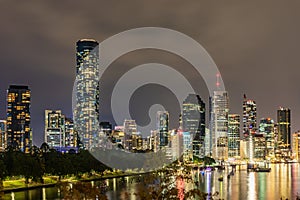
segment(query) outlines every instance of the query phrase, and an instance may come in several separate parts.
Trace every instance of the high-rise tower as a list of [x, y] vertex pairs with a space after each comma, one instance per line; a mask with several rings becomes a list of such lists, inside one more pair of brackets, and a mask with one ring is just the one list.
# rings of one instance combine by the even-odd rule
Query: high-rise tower
[[157, 114], [157, 130], [159, 134], [159, 145], [160, 147], [167, 146], [169, 141], [168, 139], [169, 123], [169, 113], [166, 111], [158, 111]]
[[205, 155], [205, 104], [201, 99], [199, 95], [193, 94], [189, 94], [187, 98], [184, 101], [182, 107], [182, 128], [184, 132], [189, 132], [191, 135], [193, 142], [193, 154], [197, 156], [204, 157]]
[[124, 122], [124, 134], [125, 138], [124, 141], [124, 145], [125, 149], [130, 151], [131, 149], [132, 151], [132, 137], [133, 135], [137, 135], [137, 125], [135, 121], [136, 120], [129, 120], [125, 119]]
[[274, 122], [275, 121], [270, 118], [263, 118], [260, 120], [259, 129], [259, 133], [263, 135], [265, 137], [266, 143], [266, 155], [269, 157], [274, 157], [275, 153], [275, 137]]
[[45, 110], [45, 142], [51, 147], [64, 147], [65, 145], [65, 116], [63, 115], [62, 114], [61, 110]]
[[31, 146], [31, 131], [30, 124], [31, 120], [30, 116], [30, 112], [31, 92], [28, 86], [14, 85], [10, 85], [7, 94], [7, 146], [15, 149], [19, 149], [24, 152], [28, 153]]
[[84, 148], [89, 149], [96, 145], [98, 140], [99, 118], [99, 50], [98, 45], [100, 44], [96, 41], [91, 39], [82, 39], [77, 42], [76, 47], [76, 64], [77, 62], [76, 71], [76, 103], [74, 111], [74, 127], [78, 134], [81, 143], [83, 144]]
[[282, 146], [283, 145], [286, 147], [284, 148], [290, 149], [291, 147], [291, 113], [290, 109], [281, 107], [277, 112], [278, 131], [278, 142], [282, 142]]
[[210, 113], [211, 120], [211, 124], [210, 126], [211, 130], [212, 154], [213, 158], [220, 160], [226, 160], [228, 157], [228, 122], [229, 102], [228, 93], [225, 91], [214, 91], [214, 93], [212, 97], [211, 98], [211, 115]]
[[254, 137], [256, 133], [257, 129], [257, 110], [256, 103], [254, 100], [248, 99], [247, 98], [245, 94], [244, 93], [243, 108], [243, 136], [247, 145], [247, 156], [252, 162], [252, 160], [254, 157]]
[[228, 121], [228, 157], [230, 157], [232, 158], [240, 156], [240, 115], [236, 114], [229, 114]]
[[255, 133], [257, 129], [257, 111], [256, 102], [252, 100], [246, 98], [246, 95], [244, 95], [243, 108], [243, 134], [244, 138], [246, 138], [251, 134], [255, 134]]

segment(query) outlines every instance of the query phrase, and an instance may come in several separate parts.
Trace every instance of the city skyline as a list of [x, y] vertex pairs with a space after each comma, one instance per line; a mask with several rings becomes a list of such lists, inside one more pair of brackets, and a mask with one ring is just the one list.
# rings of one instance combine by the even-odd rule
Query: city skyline
[[300, 1], [238, 1], [171, 0], [159, 1], [109, 1], [99, 0], [79, 1], [5, 1], [0, 1], [0, 58], [1, 62], [0, 83], [0, 199], [181, 199], [300, 199], [300, 92], [297, 82], [300, 72], [299, 48], [300, 42]]
[[[300, 129], [297, 122], [300, 121], [300, 106], [298, 106], [300, 95], [297, 91], [297, 86], [294, 81], [299, 73], [297, 67], [299, 63], [297, 54], [299, 29], [294, 25], [299, 17], [297, 10], [298, 3], [283, 4], [274, 1], [271, 7], [266, 3], [260, 2], [260, 8], [255, 7], [255, 2], [239, 3], [233, 6], [224, 2], [212, 3], [207, 3], [202, 6], [195, 1], [185, 5], [176, 0], [172, 5], [165, 4], [170, 10], [147, 2], [145, 7], [150, 9], [142, 10], [144, 3], [137, 3], [129, 6], [139, 12], [139, 19], [135, 19], [136, 15], [123, 12], [117, 12], [116, 16], [108, 15], [119, 9], [127, 7], [125, 3], [118, 8], [98, 10], [99, 6], [95, 6], [94, 12], [85, 12], [86, 18], [76, 14], [86, 4], [72, 4], [69, 13], [65, 13], [64, 6], [69, 8], [70, 4], [63, 4], [48, 3], [47, 9], [44, 4], [36, 3], [18, 4], [4, 3], [1, 14], [2, 18], [1, 24], [5, 27], [0, 34], [0, 40], [5, 48], [1, 48], [2, 72], [0, 78], [0, 119], [6, 119], [6, 91], [9, 85], [16, 84], [29, 85], [32, 92], [32, 113], [33, 143], [40, 145], [44, 136], [43, 113], [45, 109], [61, 109], [66, 116], [71, 117], [72, 111], [71, 101], [72, 95], [72, 89], [75, 77], [75, 52], [74, 43], [81, 38], [94, 38], [99, 42], [121, 31], [136, 27], [149, 26], [160, 26], [181, 31], [187, 34], [203, 45], [215, 61], [220, 70], [230, 98], [230, 109], [233, 113], [242, 114], [241, 104], [244, 92], [257, 101], [257, 107], [258, 119], [270, 117], [276, 120], [276, 110], [281, 106], [292, 109], [292, 133]], [[123, 68], [135, 66], [136, 62], [145, 63], [152, 61], [154, 57], [175, 67], [182, 64], [181, 69], [188, 65], [168, 54], [162, 56], [150, 51], [148, 56], [135, 53], [121, 58], [113, 67]], [[102, 108], [102, 121], [111, 121], [108, 111]], [[199, 94], [206, 104], [208, 103], [208, 94], [204, 92]], [[118, 19], [128, 19], [128, 24], [119, 23]], [[190, 75], [191, 82], [201, 80], [194, 76]], [[65, 21], [54, 20], [53, 13]], [[157, 12], [157, 17], [151, 15], [151, 8]], [[178, 8], [184, 6], [184, 12], [178, 12]], [[35, 29], [22, 25], [30, 23]], [[108, 84], [102, 87], [109, 88], [110, 80], [106, 79]], [[247, 12], [256, 14], [247, 16]], [[264, 12], [267, 7], [271, 12]], [[10, 19], [10, 24], [3, 20]], [[16, 17], [13, 11], [19, 12]], [[218, 16], [213, 14], [217, 12]]]

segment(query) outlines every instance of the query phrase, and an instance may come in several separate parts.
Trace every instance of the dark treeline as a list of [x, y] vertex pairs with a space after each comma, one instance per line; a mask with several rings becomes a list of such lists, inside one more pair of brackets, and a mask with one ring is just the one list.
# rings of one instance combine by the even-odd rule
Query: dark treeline
[[48, 175], [59, 176], [59, 181], [63, 177], [69, 175], [75, 176], [79, 178], [86, 173], [90, 173], [93, 171], [102, 172], [109, 168], [100, 162], [96, 159], [86, 150], [82, 150], [78, 153], [72, 152], [65, 154], [63, 154], [52, 149], [49, 149], [48, 145], [44, 143], [40, 148], [34, 146], [30, 149], [30, 153], [24, 153], [15, 149], [9, 148], [4, 152], [0, 153], [0, 189], [2, 186], [3, 180], [8, 177], [17, 176], [23, 176], [25, 179], [25, 183], [28, 184], [30, 179], [34, 182], [38, 182], [43, 183], [43, 176]]

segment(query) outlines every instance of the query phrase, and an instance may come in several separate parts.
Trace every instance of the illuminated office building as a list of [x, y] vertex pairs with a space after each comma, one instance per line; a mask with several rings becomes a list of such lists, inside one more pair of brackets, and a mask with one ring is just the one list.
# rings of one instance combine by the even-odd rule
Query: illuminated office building
[[157, 129], [159, 136], [159, 146], [162, 147], [166, 146], [168, 145], [168, 141], [169, 123], [169, 113], [166, 111], [158, 111], [157, 114]]
[[300, 131], [297, 131], [297, 132], [293, 134], [293, 143], [292, 147], [293, 151], [293, 155], [294, 159], [298, 161], [299, 163], [300, 159]]
[[94, 40], [90, 39], [82, 39], [77, 42], [76, 47], [76, 64], [77, 62], [76, 71], [76, 82], [75, 89], [76, 99], [74, 113], [74, 126], [75, 130], [78, 134], [81, 143], [83, 144], [84, 148], [89, 149], [97, 145], [98, 140], [99, 124], [99, 53], [98, 42]]
[[209, 99], [211, 100], [210, 105], [211, 106], [210, 111], [211, 111], [210, 115], [211, 119], [210, 123], [211, 133], [212, 154], [213, 158], [214, 158], [218, 160], [226, 160], [228, 157], [228, 120], [229, 104], [228, 93], [225, 91], [214, 91], [214, 92], [213, 96]]
[[7, 125], [6, 120], [0, 120], [0, 152], [6, 151], [5, 150], [7, 146]]
[[77, 135], [74, 129], [74, 124], [72, 119], [68, 118], [67, 118], [62, 114], [61, 110], [45, 110], [45, 141], [51, 148], [55, 148], [74, 147], [78, 147], [78, 146], [77, 139], [78, 141]]
[[172, 156], [173, 160], [177, 160], [182, 156], [183, 152], [183, 135], [182, 131], [177, 131], [176, 129], [176, 133], [171, 136], [172, 140], [172, 146], [171, 144], [172, 150]]
[[287, 149], [291, 149], [291, 113], [290, 109], [286, 108], [280, 108], [277, 112], [278, 133], [278, 142], [283, 148]]
[[182, 128], [184, 132], [189, 132], [191, 135], [193, 142], [193, 155], [201, 157], [205, 157], [205, 104], [201, 99], [199, 95], [193, 94], [189, 94], [187, 98], [183, 101], [182, 110], [182, 118], [181, 116], [182, 124]]
[[259, 133], [263, 135], [265, 137], [266, 141], [266, 156], [270, 157], [274, 157], [275, 155], [275, 137], [274, 122], [275, 121], [270, 118], [263, 118], [260, 120], [259, 129]]
[[210, 130], [209, 128], [205, 128], [205, 156], [211, 157], [209, 156], [211, 156], [210, 152], [211, 154], [210, 149], [210, 136], [211, 138]]
[[244, 138], [248, 138], [251, 134], [254, 135], [257, 129], [257, 109], [256, 102], [252, 100], [246, 98], [246, 95], [244, 95], [243, 108], [243, 134]]
[[31, 138], [31, 131], [30, 124], [31, 120], [30, 116], [30, 112], [31, 92], [28, 86], [15, 85], [11, 85], [7, 91], [7, 146], [15, 149], [19, 149], [24, 152], [28, 153], [32, 143]]
[[240, 156], [240, 115], [236, 114], [229, 114], [228, 119], [228, 157], [234, 158]]
[[124, 122], [124, 137], [125, 135], [124, 142], [124, 148], [127, 150], [132, 150], [132, 144], [133, 146], [132, 139], [132, 135], [136, 135], [137, 133], [137, 125], [135, 121], [136, 120], [129, 120], [125, 119]]
[[264, 160], [266, 155], [266, 139], [263, 134], [257, 133], [253, 135], [253, 145], [254, 149], [253, 150], [254, 154], [253, 157], [257, 160]]
[[188, 162], [193, 160], [193, 156], [192, 139], [191, 134], [188, 132], [183, 132], [179, 134], [182, 134], [183, 138], [183, 160], [184, 162]]
[[112, 132], [112, 143], [115, 143], [116, 144], [118, 148], [124, 149], [125, 139], [124, 127], [122, 126], [115, 126], [115, 128]]
[[78, 141], [78, 139], [76, 131], [74, 129], [74, 124], [72, 119], [70, 118], [65, 118], [65, 146], [68, 147], [78, 147], [77, 139]]
[[64, 147], [65, 145], [65, 117], [60, 110], [45, 110], [45, 141], [51, 148], [56, 147]]
[[108, 122], [100, 122], [100, 132], [104, 133], [106, 136], [110, 136], [112, 132], [112, 124]]
[[257, 128], [257, 109], [256, 102], [250, 99], [247, 99], [246, 95], [244, 95], [243, 106], [243, 136], [245, 140], [247, 143], [247, 156], [251, 161], [254, 157], [254, 140], [253, 136], [256, 134]]
[[132, 146], [132, 150], [142, 150], [143, 144], [142, 136], [138, 131], [136, 134], [132, 134], [131, 136]]

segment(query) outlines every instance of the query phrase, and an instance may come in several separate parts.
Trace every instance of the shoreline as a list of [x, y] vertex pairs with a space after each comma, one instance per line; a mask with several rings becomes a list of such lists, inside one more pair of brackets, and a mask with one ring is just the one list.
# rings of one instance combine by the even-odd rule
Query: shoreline
[[[58, 182], [54, 183], [38, 184], [35, 185], [22, 187], [10, 188], [5, 188], [1, 190], [0, 191], [1, 192], [5, 194], [13, 192], [25, 191], [40, 188], [45, 188], [54, 187], [56, 186]], [[133, 176], [137, 176], [150, 173], [152, 172], [142, 172], [140, 173], [124, 174], [110, 175], [106, 176], [96, 177], [89, 178], [76, 180], [77, 181], [86, 182], [102, 180], [117, 178], [128, 177]], [[63, 180], [60, 182], [69, 182]], [[73, 182], [75, 182], [74, 180]]]

